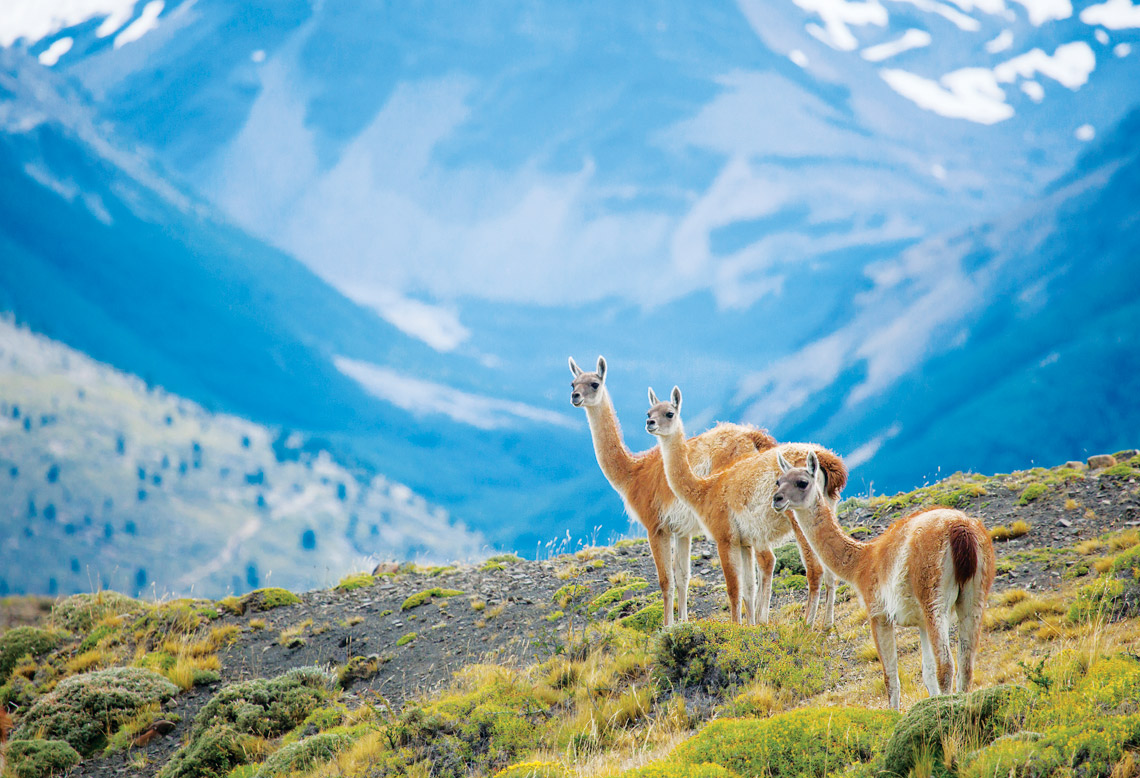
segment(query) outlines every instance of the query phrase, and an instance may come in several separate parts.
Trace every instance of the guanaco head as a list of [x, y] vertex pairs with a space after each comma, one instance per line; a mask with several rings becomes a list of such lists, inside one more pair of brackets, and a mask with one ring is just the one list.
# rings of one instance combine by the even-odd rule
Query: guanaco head
[[659, 401], [652, 388], [649, 388], [648, 395], [651, 407], [647, 413], [646, 430], [651, 434], [659, 436], [668, 436], [675, 433], [681, 426], [680, 408], [682, 399], [680, 389], [675, 386], [672, 391], [669, 401]]
[[825, 491], [826, 476], [820, 465], [815, 451], [809, 451], [804, 468], [793, 467], [784, 456], [781, 450], [777, 454], [777, 460], [781, 471], [773, 498], [773, 508], [778, 511], [806, 508]]
[[600, 404], [604, 395], [605, 387], [604, 383], [607, 367], [604, 357], [598, 356], [596, 372], [585, 372], [580, 368], [572, 357], [569, 358], [569, 366], [573, 375], [571, 401], [574, 406], [581, 407], [595, 406]]

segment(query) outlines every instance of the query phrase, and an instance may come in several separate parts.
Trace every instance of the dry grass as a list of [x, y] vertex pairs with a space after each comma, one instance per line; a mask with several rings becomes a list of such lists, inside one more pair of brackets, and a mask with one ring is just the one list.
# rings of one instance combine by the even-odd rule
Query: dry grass
[[1031, 595], [1026, 591], [1022, 589], [1011, 589], [1003, 592], [992, 594], [990, 598], [992, 604], [999, 607], [1007, 606], [1011, 606], [1030, 598]]
[[304, 641], [302, 636], [307, 629], [311, 627], [313, 623], [313, 619], [306, 619], [306, 620], [294, 626], [282, 630], [279, 635], [279, 644], [286, 647], [289, 647], [298, 645], [297, 641]]
[[79, 654], [68, 661], [65, 666], [68, 674], [78, 674], [110, 666], [115, 660], [114, 655], [104, 649], [96, 648]]
[[568, 563], [555, 569], [555, 577], [560, 580], [568, 580], [579, 577], [584, 571], [584, 568], [574, 563]]
[[877, 663], [879, 659], [878, 652], [872, 640], [867, 640], [856, 650], [855, 655], [857, 659], [863, 662], [868, 662]]
[[1017, 520], [1008, 527], [1001, 525], [993, 527], [989, 532], [991, 539], [997, 542], [1003, 542], [1024, 536], [1030, 532], [1031, 528], [1029, 524], [1021, 520]]

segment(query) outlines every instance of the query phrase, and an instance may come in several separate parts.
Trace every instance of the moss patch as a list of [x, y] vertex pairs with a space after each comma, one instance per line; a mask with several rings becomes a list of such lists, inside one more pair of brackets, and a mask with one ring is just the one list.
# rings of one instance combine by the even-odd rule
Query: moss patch
[[630, 615], [620, 619], [620, 625], [646, 633], [655, 632], [663, 626], [664, 616], [664, 607], [662, 602], [656, 602], [641, 609]]
[[1037, 482], [1029, 485], [1021, 492], [1018, 502], [1019, 505], [1026, 505], [1038, 499], [1048, 492], [1048, 487], [1045, 483]]
[[358, 573], [360, 574], [350, 575], [345, 577], [337, 584], [336, 589], [342, 591], [350, 591], [371, 586], [375, 583], [376, 579], [372, 575], [365, 573]]
[[409, 596], [402, 604], [400, 609], [403, 611], [411, 610], [424, 604], [436, 597], [444, 598], [456, 596], [463, 594], [462, 591], [450, 589], [443, 589], [439, 587], [434, 587]]
[[594, 614], [604, 608], [609, 608], [620, 602], [633, 592], [645, 589], [648, 585], [647, 581], [641, 579], [632, 581], [623, 585], [614, 587], [604, 592], [592, 600], [587, 607], [587, 613]]

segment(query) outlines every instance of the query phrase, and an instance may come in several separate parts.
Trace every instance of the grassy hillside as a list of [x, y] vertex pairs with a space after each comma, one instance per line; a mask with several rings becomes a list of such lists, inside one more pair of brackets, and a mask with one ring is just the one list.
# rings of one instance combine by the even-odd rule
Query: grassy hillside
[[725, 622], [723, 586], [711, 544], [694, 544], [693, 622], [664, 631], [647, 545], [633, 540], [532, 563], [504, 556], [475, 567], [398, 567], [378, 575], [351, 575], [331, 589], [300, 594], [272, 588], [221, 600], [136, 601], [111, 592], [65, 598], [38, 617], [34, 603], [10, 600], [3, 607], [35, 623], [0, 633], [0, 698], [18, 711], [8, 775], [47, 775], [51, 765], [73, 767], [72, 775], [245, 776], [787, 776], [1093, 776], [1125, 778], [1136, 774], [1140, 735], [1140, 662], [1134, 652], [1140, 626], [1140, 455], [1123, 452], [1107, 467], [1062, 466], [991, 477], [961, 474], [908, 494], [847, 501], [840, 519], [856, 535], [875, 535], [904, 512], [935, 503], [951, 503], [987, 517], [1000, 557], [972, 694], [925, 701], [916, 631], [899, 632], [903, 715], [886, 710], [883, 685], [863, 612], [844, 587], [833, 630], [808, 629], [801, 619], [804, 581], [790, 548], [781, 549], [772, 625], [742, 628]]
[[0, 543], [0, 594], [27, 592], [68, 594], [108, 587], [138, 595], [241, 593], [273, 582], [299, 589], [330, 584], [365, 557], [455, 559], [480, 553], [480, 536], [452, 524], [446, 513], [422, 501], [404, 486], [373, 475], [362, 482], [299, 434], [267, 428], [232, 416], [211, 413], [190, 401], [155, 389], [54, 342], [0, 320], [0, 504], [0, 520], [7, 529]]

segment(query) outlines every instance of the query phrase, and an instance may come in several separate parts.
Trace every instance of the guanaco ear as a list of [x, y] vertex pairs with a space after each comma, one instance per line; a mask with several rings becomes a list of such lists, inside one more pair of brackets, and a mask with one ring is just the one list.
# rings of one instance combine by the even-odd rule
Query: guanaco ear
[[808, 453], [805, 465], [805, 468], [814, 481], [821, 471], [820, 465], [815, 451], [811, 449]]
[[777, 458], [778, 464], [782, 473], [786, 473], [792, 469], [793, 467], [784, 456], [782, 451], [777, 451]]
[[584, 371], [579, 367], [572, 356], [569, 359], [569, 367], [574, 377], [576, 378], [583, 374]]
[[658, 405], [659, 401], [652, 387], [649, 387], [648, 392], [648, 398], [651, 406]]
[[599, 356], [597, 362], [597, 367], [596, 371], [600, 379], [604, 383], [607, 366], [605, 359], [601, 356]]
[[681, 407], [682, 397], [679, 387], [674, 386], [671, 395], [671, 401], [673, 406], [679, 411]]

